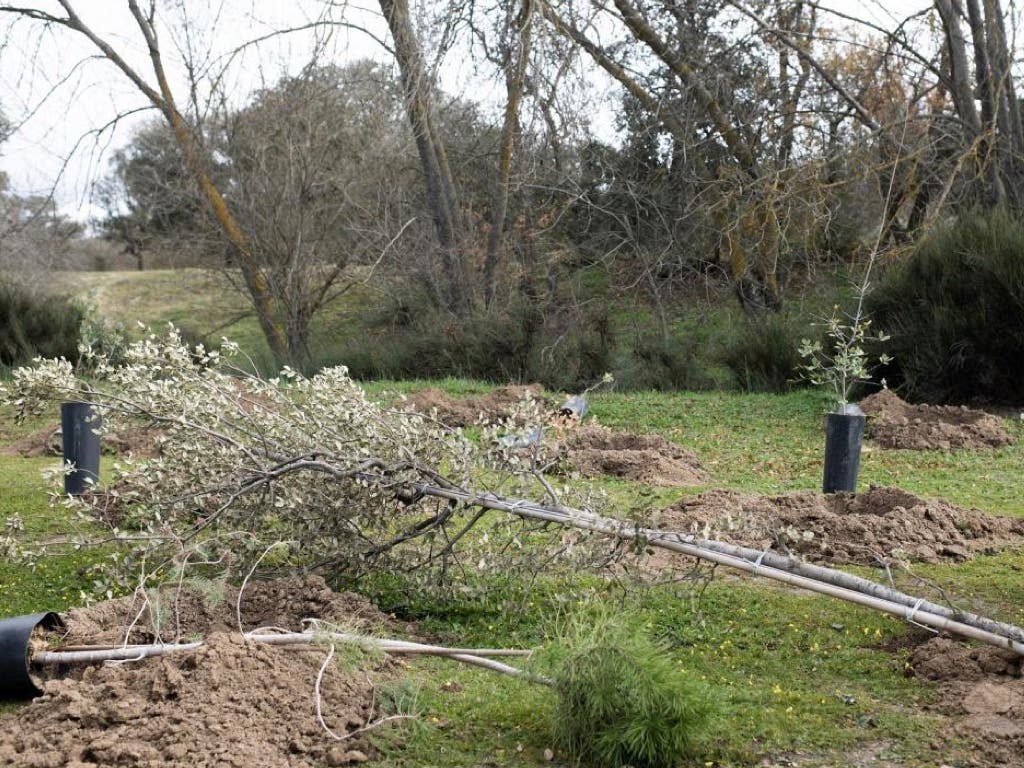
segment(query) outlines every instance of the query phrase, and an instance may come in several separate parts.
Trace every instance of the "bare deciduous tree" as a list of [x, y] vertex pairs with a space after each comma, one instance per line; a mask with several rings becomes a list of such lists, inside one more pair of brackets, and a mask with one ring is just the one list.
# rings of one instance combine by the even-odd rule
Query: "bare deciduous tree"
[[289, 353], [286, 338], [279, 319], [280, 312], [265, 275], [253, 256], [251, 245], [210, 174], [211, 159], [196, 131], [180, 110], [167, 78], [156, 23], [156, 3], [151, 3], [145, 12], [136, 0], [126, 0], [138, 33], [147, 50], [155, 84], [148, 81], [130, 65], [112, 44], [95, 33], [81, 18], [69, 0], [58, 0], [64, 15], [58, 15], [36, 8], [6, 5], [0, 6], [0, 13], [35, 20], [46, 25], [64, 28], [85, 38], [136, 87], [163, 116], [173, 131], [184, 162], [223, 235], [236, 254], [238, 265], [261, 328], [272, 353], [280, 359], [288, 359]]

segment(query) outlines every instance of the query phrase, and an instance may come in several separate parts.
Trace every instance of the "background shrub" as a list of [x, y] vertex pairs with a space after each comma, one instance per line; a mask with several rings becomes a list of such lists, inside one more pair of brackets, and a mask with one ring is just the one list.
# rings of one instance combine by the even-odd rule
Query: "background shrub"
[[652, 320], [649, 325], [639, 327], [635, 330], [627, 350], [614, 373], [617, 388], [624, 390], [699, 391], [731, 386], [731, 378], [727, 371], [722, 371], [708, 351], [713, 342], [706, 325], [701, 326], [695, 321], [678, 322], [666, 336], [657, 330]]
[[895, 360], [881, 373], [909, 399], [934, 403], [964, 403], [972, 400], [1024, 403], [1024, 222], [1004, 211], [967, 212], [925, 236], [905, 262], [892, 266], [869, 297], [868, 307], [876, 328], [892, 335], [886, 350]]
[[82, 310], [66, 297], [49, 294], [16, 283], [0, 281], [0, 364], [7, 367], [14, 367], [26, 363], [36, 356], [53, 357], [64, 357], [73, 361], [77, 359], [77, 351], [80, 327], [83, 319]]
[[807, 335], [807, 329], [799, 327], [795, 322], [780, 314], [771, 313], [760, 317], [745, 319], [726, 343], [721, 355], [723, 364], [732, 372], [737, 387], [742, 391], [779, 393], [789, 391], [799, 379], [801, 361], [798, 352], [801, 335]]
[[538, 382], [550, 388], [573, 391], [593, 383], [611, 370], [614, 341], [606, 312], [565, 310], [547, 312], [540, 303], [525, 299], [500, 309], [481, 310], [461, 319], [429, 305], [424, 299], [397, 297], [392, 305], [368, 323], [365, 333], [350, 338], [338, 346], [319, 350], [312, 362], [312, 369], [334, 364], [345, 364], [355, 379], [411, 379], [457, 377], [494, 382]]

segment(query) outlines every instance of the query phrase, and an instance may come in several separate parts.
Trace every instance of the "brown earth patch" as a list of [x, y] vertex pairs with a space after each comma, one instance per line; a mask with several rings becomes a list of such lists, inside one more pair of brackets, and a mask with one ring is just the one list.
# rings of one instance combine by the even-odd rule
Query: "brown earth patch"
[[[159, 431], [153, 428], [141, 427], [134, 427], [115, 433], [104, 434], [101, 438], [101, 449], [104, 453], [137, 458], [151, 458], [159, 455]], [[63, 456], [61, 429], [59, 425], [44, 427], [9, 444], [0, 447], [0, 456], [32, 458], [51, 456]]]
[[340, 622], [358, 629], [386, 626], [391, 620], [372, 605], [354, 593], [336, 593], [318, 576], [296, 576], [269, 581], [252, 581], [247, 584], [239, 604], [237, 588], [212, 582], [202, 589], [190, 586], [180, 590], [165, 588], [156, 593], [138, 594], [107, 601], [85, 608], [73, 609], [64, 617], [68, 628], [67, 643], [122, 643], [126, 640], [131, 643], [172, 642], [208, 632], [239, 632], [239, 611], [243, 632], [270, 626], [301, 632], [303, 619], [314, 618]]
[[951, 731], [953, 735], [968, 739], [973, 756], [970, 765], [1024, 767], [1024, 680], [1022, 676], [1022, 658], [1012, 652], [986, 646], [976, 647], [941, 636], [930, 639], [912, 651], [907, 666], [907, 674], [936, 682], [939, 693], [932, 708], [955, 719]]
[[588, 477], [611, 476], [659, 487], [697, 486], [707, 482], [710, 476], [702, 467], [695, 453], [657, 434], [643, 435], [615, 431], [597, 424], [591, 423], [566, 433], [558, 449], [569, 467]]
[[976, 509], [964, 509], [940, 500], [925, 500], [895, 488], [873, 487], [865, 492], [828, 495], [806, 491], [773, 496], [720, 490], [710, 491], [681, 501], [659, 512], [658, 523], [662, 529], [684, 532], [759, 549], [768, 548], [799, 555], [810, 561], [838, 564], [878, 565], [879, 559], [893, 557], [918, 562], [956, 562], [968, 560], [976, 554], [1024, 545], [1024, 520], [992, 516]]
[[121, 456], [130, 456], [137, 459], [152, 458], [160, 456], [160, 429], [144, 427], [133, 427], [119, 432], [102, 435], [101, 444], [103, 451]]
[[[260, 765], [281, 768], [346, 764], [364, 761], [369, 750], [354, 739], [336, 742], [317, 720], [315, 686], [326, 651], [314, 646], [287, 649], [245, 642], [238, 632], [232, 593], [211, 606], [199, 592], [185, 591], [178, 605], [179, 619], [158, 619], [155, 604], [126, 598], [75, 611], [67, 617], [70, 630], [66, 643], [120, 642], [127, 634], [132, 641], [202, 633], [207, 643], [199, 650], [138, 662], [77, 667], [44, 683], [44, 695], [14, 713], [0, 719], [0, 765], [90, 768], [101, 766], [158, 766], [187, 767]], [[319, 578], [293, 579], [248, 585], [241, 604], [245, 629], [272, 624], [299, 630], [303, 618], [314, 617], [336, 621], [348, 627], [379, 623], [384, 617], [360, 597], [332, 593]], [[368, 658], [359, 670], [331, 665], [321, 683], [321, 707], [327, 726], [342, 735], [362, 727], [373, 715], [374, 685], [371, 678], [386, 676], [386, 665]], [[138, 615], [138, 629], [127, 630]]]
[[60, 456], [62, 452], [61, 430], [59, 426], [47, 426], [22, 437], [9, 444], [0, 446], [0, 456], [7, 457], [16, 457], [33, 458], [49, 456]]
[[962, 406], [910, 405], [889, 390], [883, 390], [863, 399], [859, 405], [868, 417], [866, 429], [869, 436], [883, 448], [918, 450], [984, 449], [1005, 446], [1013, 441], [998, 417]]
[[406, 404], [413, 409], [426, 415], [430, 415], [449, 427], [464, 427], [482, 422], [489, 423], [496, 423], [509, 420], [513, 415], [518, 405], [528, 397], [536, 399], [542, 398], [544, 393], [543, 387], [537, 383], [529, 385], [512, 385], [503, 387], [486, 394], [456, 398], [437, 388], [428, 388], [407, 396]]

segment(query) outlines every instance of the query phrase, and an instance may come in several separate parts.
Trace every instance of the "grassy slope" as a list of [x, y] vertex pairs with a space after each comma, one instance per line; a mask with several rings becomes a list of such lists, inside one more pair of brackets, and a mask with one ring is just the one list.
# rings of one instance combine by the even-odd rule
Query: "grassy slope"
[[[100, 316], [122, 323], [131, 330], [141, 323], [154, 326], [169, 322], [200, 336], [209, 335], [211, 344], [226, 336], [238, 343], [261, 366], [269, 365], [271, 356], [247, 298], [223, 271], [192, 268], [177, 270], [120, 271], [57, 273], [53, 287], [86, 300], [96, 307]], [[310, 340], [315, 355], [317, 338], [341, 339], [354, 332], [352, 308], [363, 306], [371, 300], [371, 289], [352, 276], [352, 283], [343, 300], [333, 302], [316, 315]]]

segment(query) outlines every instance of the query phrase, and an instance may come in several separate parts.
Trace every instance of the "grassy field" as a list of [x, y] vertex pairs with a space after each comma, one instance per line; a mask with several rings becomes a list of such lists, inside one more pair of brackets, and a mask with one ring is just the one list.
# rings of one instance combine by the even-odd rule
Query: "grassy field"
[[[834, 272], [818, 274], [810, 285], [792, 288], [783, 311], [767, 325], [780, 331], [765, 338], [763, 324], [752, 322], [723, 284], [714, 282], [677, 289], [664, 316], [654, 313], [643, 297], [620, 294], [607, 287], [608, 276], [597, 266], [572, 288], [582, 305], [601, 308], [605, 321], [570, 318], [527, 333], [523, 325], [536, 326], [536, 318], [527, 323], [510, 307], [501, 308], [457, 323], [435, 311], [423, 296], [409, 297], [392, 283], [359, 267], [346, 270], [341, 295], [315, 314], [309, 336], [308, 359], [296, 364], [306, 368], [345, 362], [360, 377], [452, 374], [504, 381], [504, 359], [491, 354], [493, 347], [504, 348], [514, 370], [533, 370], [533, 379], [558, 382], [598, 380], [605, 371], [613, 372], [623, 387], [631, 389], [724, 389], [773, 390], [785, 384], [788, 373], [776, 374], [767, 386], [760, 366], [787, 361], [781, 368], [791, 367], [800, 338], [818, 334], [815, 324], [849, 293], [852, 274], [838, 266]], [[226, 335], [239, 344], [262, 372], [269, 373], [275, 366], [238, 276], [221, 270], [193, 269], [55, 273], [51, 288], [85, 301], [103, 319], [138, 334], [138, 323], [155, 326], [171, 321], [191, 338], [213, 344]], [[426, 363], [436, 366], [433, 373], [423, 373]], [[397, 325], [396, 314], [409, 317]]]
[[[542, 646], [564, 618], [608, 604], [628, 623], [650, 633], [669, 648], [674, 662], [715, 702], [715, 724], [697, 766], [928, 766], [969, 761], [971, 748], [950, 736], [949, 721], [925, 708], [937, 695], [931, 685], [903, 675], [907, 651], [895, 649], [909, 629], [905, 623], [842, 603], [738, 576], [719, 574], [696, 601], [692, 584], [630, 586], [592, 576], [539, 580], [528, 595], [496, 585], [485, 597], [452, 601], [414, 599], [391, 578], [356, 585], [401, 618], [416, 621], [422, 635], [459, 645]], [[695, 451], [712, 478], [704, 488], [658, 489], [612, 479], [592, 480], [619, 509], [658, 508], [711, 487], [770, 493], [820, 488], [825, 398], [806, 390], [786, 395], [748, 395], [733, 393], [598, 392], [591, 398], [592, 414], [605, 425], [636, 432], [657, 432]], [[386, 765], [439, 767], [566, 765], [561, 756], [546, 760], [556, 702], [548, 690], [436, 660], [409, 662], [399, 696], [414, 699], [421, 716], [405, 728], [373, 736]], [[233, 337], [260, 363], [270, 359], [251, 312], [222, 274], [199, 270], [77, 273], [58, 277], [62, 287], [88, 299], [104, 317], [127, 324], [175, 322], [196, 334]], [[999, 515], [1024, 516], [1019, 477], [1024, 461], [1024, 422], [1006, 420], [1016, 444], [988, 452], [883, 451], [868, 445], [862, 459], [861, 486], [888, 485]], [[0, 560], [0, 616], [70, 608], [105, 591], [92, 566], [115, 553], [108, 550], [39, 557], [31, 567]], [[3, 535], [28, 548], [61, 537], [77, 524], [61, 506], [51, 506], [41, 474], [54, 460], [0, 457], [0, 523], [7, 523]], [[1024, 556], [1006, 551], [959, 565], [920, 566], [918, 573], [1005, 620], [1024, 623]], [[317, 319], [316, 333], [334, 339], [359, 331], [351, 307], [374, 299], [367, 286], [355, 286], [352, 302], [339, 302]], [[367, 387], [378, 398], [437, 385], [454, 396], [486, 392], [488, 384], [451, 378], [443, 381], [374, 382]], [[47, 420], [15, 426], [9, 412], [0, 412], [0, 446], [47, 424]]]
[[[497, 589], [484, 598], [457, 602], [413, 600], [392, 582], [365, 582], [359, 585], [386, 609], [417, 622], [422, 635], [457, 644], [542, 646], [560, 617], [591, 610], [593, 603], [610, 604], [627, 621], [666, 643], [678, 667], [700, 685], [716, 706], [716, 725], [704, 750], [704, 766], [781, 765], [924, 765], [954, 764], [967, 748], [948, 737], [948, 722], [923, 708], [936, 695], [929, 685], [903, 675], [906, 651], [893, 651], [908, 625], [852, 606], [739, 577], [716, 578], [696, 602], [688, 585], [632, 587], [581, 575], [569, 582], [542, 579], [526, 597]], [[595, 395], [592, 412], [604, 424], [641, 432], [656, 431], [695, 450], [714, 477], [708, 486], [766, 492], [819, 487], [824, 402], [812, 391], [788, 395], [613, 393]], [[415, 698], [421, 717], [411, 726], [374, 737], [385, 764], [399, 766], [499, 766], [564, 765], [545, 760], [555, 702], [550, 691], [439, 661], [409, 662], [406, 696]], [[870, 449], [864, 458], [861, 484], [888, 484], [1002, 515], [1024, 516], [1018, 474], [1024, 459], [1024, 427], [1007, 422], [1017, 439], [1015, 446], [985, 453], [926, 453]], [[33, 569], [0, 562], [0, 616], [68, 607], [96, 592], [91, 563], [112, 553], [82, 552], [40, 559]], [[1020, 552], [980, 557], [966, 564], [921, 567], [921, 573], [1004, 618], [1024, 622], [1024, 581]], [[50, 459], [0, 458], [0, 474], [5, 482], [0, 518], [19, 519], [18, 540], [28, 544], [58, 536], [73, 525], [62, 508], [50, 506], [40, 474]], [[620, 504], [660, 506], [676, 500], [682, 492], [604, 480], [597, 482]], [[416, 390], [427, 382], [377, 382], [374, 393]], [[15, 427], [7, 417], [0, 419], [0, 440], [8, 442], [37, 424]], [[478, 383], [452, 380], [440, 383], [449, 392], [464, 394], [487, 389]]]

